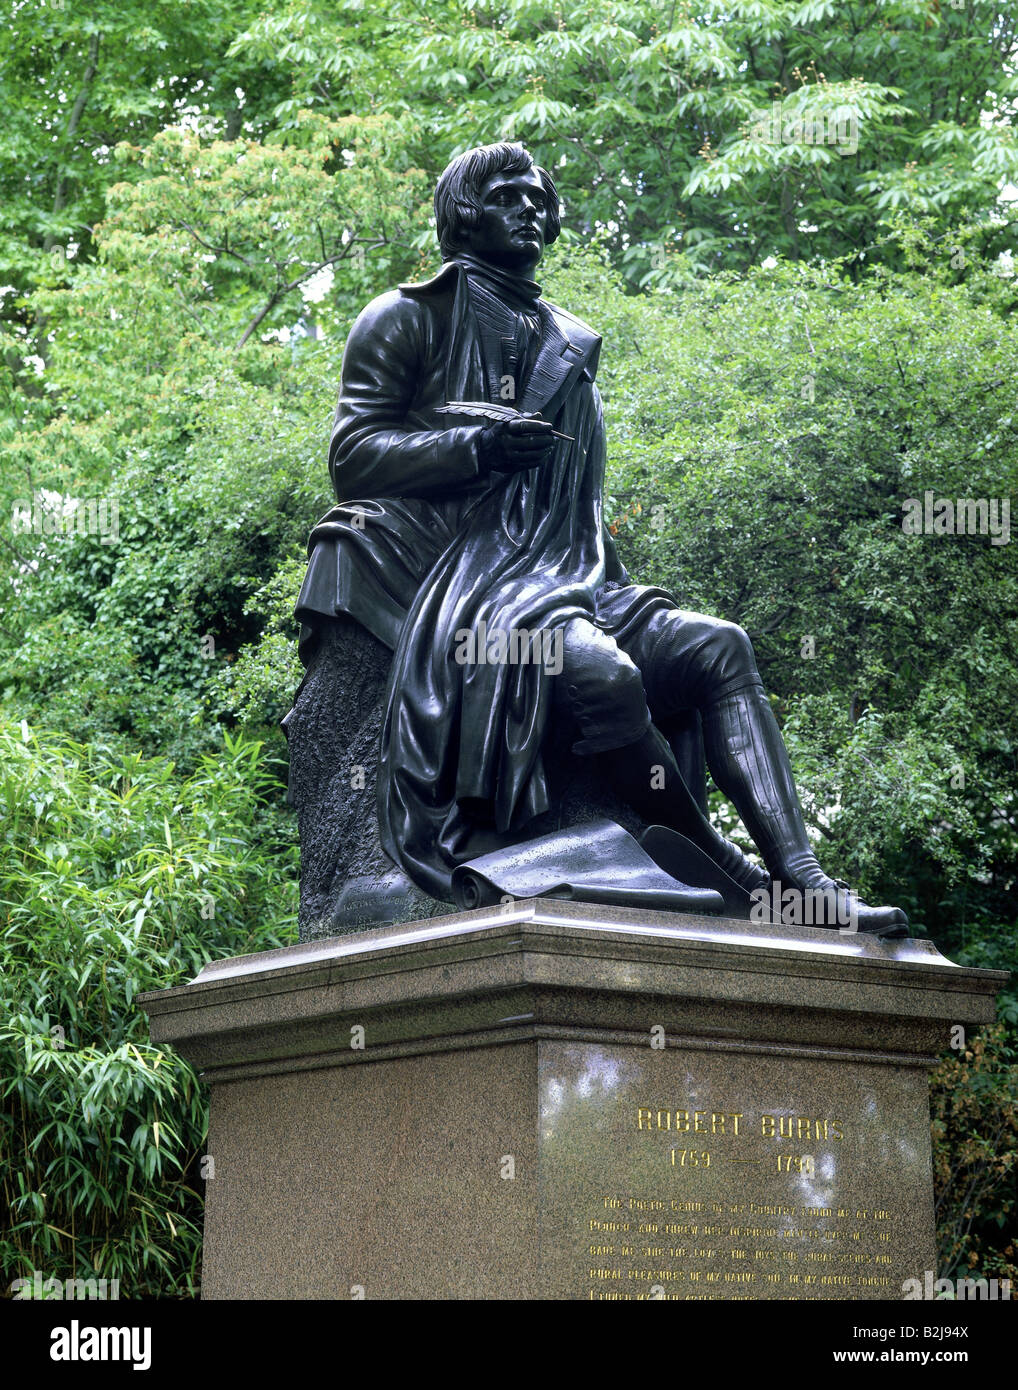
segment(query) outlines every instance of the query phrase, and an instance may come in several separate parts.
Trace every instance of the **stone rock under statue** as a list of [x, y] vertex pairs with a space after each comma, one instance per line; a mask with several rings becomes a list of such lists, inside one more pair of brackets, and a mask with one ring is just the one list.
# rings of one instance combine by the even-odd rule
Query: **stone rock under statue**
[[[907, 918], [898, 908], [868, 906], [824, 872], [810, 848], [785, 748], [743, 629], [681, 608], [668, 592], [631, 582], [601, 518], [606, 435], [595, 379], [602, 341], [589, 326], [544, 299], [532, 275], [561, 228], [554, 182], [519, 145], [496, 144], [459, 155], [442, 174], [434, 197], [443, 268], [432, 280], [385, 293], [363, 309], [348, 338], [329, 460], [338, 503], [311, 532], [309, 568], [297, 603], [305, 677], [284, 724], [291, 752], [290, 792], [301, 826], [301, 939], [521, 897], [549, 897], [741, 916], [792, 891], [814, 915], [798, 920], [890, 936], [907, 936]], [[747, 827], [766, 867], [758, 867], [712, 828], [706, 814], [705, 767]]]

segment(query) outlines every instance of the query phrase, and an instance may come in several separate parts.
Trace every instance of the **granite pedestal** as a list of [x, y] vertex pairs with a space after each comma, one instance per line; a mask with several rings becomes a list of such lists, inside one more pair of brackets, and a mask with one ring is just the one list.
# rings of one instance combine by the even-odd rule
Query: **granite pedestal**
[[209, 1299], [901, 1299], [903, 1281], [935, 1269], [927, 1072], [955, 1026], [990, 1022], [1004, 973], [955, 967], [927, 941], [888, 942], [830, 931], [532, 900], [212, 963], [190, 985], [142, 996], [155, 1044], [170, 1044], [201, 1069], [212, 1090], [202, 1297]]

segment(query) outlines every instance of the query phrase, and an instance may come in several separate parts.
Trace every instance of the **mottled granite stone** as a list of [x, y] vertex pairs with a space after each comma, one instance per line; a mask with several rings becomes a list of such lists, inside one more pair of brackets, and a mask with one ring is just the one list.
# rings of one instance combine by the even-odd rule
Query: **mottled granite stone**
[[207, 1298], [662, 1298], [845, 1299], [900, 1298], [902, 1281], [934, 1269], [927, 1072], [953, 1025], [989, 1022], [1004, 973], [956, 968], [925, 941], [886, 942], [811, 928], [765, 927], [721, 919], [528, 900], [496, 912], [462, 913], [210, 964], [192, 985], [142, 996], [156, 1044], [170, 1043], [202, 1069], [212, 1089], [203, 1296]]

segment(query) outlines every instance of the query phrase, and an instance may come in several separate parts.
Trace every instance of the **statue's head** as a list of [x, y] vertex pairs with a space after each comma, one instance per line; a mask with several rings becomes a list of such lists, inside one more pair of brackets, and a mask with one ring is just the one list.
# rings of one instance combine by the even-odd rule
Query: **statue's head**
[[532, 273], [547, 246], [556, 241], [561, 229], [558, 194], [550, 174], [536, 166], [530, 154], [520, 144], [500, 143], [471, 149], [450, 162], [438, 182], [435, 195], [437, 234], [444, 261], [465, 251], [500, 266], [522, 273]]

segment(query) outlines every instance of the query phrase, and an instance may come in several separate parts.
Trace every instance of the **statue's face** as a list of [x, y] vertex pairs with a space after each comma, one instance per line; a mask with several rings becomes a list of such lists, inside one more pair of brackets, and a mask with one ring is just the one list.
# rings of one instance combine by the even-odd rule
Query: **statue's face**
[[483, 209], [480, 224], [469, 235], [469, 250], [479, 257], [504, 268], [526, 274], [532, 273], [543, 255], [548, 211], [548, 199], [538, 173], [532, 168], [524, 173], [499, 173], [490, 177], [479, 189], [479, 198]]

